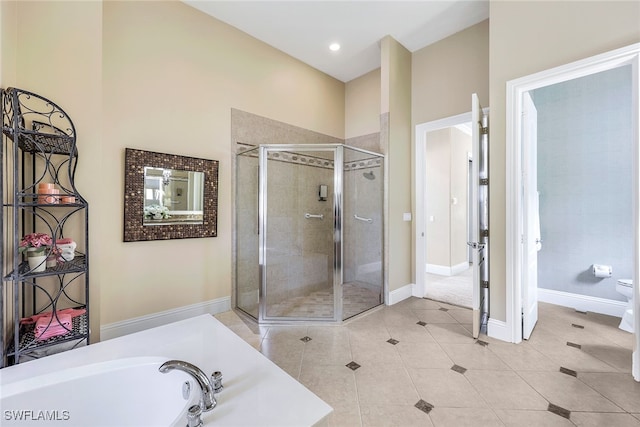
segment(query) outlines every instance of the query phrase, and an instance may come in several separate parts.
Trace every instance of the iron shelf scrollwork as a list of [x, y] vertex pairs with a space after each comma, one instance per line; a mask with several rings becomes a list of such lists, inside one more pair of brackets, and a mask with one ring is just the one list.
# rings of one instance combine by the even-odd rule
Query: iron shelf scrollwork
[[[54, 102], [32, 92], [15, 88], [1, 89], [2, 125], [2, 143], [0, 150], [3, 171], [0, 189], [2, 197], [2, 208], [0, 212], [2, 245], [0, 249], [0, 259], [9, 261], [3, 267], [0, 294], [0, 322], [2, 326], [0, 346], [0, 367], [20, 363], [22, 358], [35, 358], [89, 343], [89, 273], [88, 204], [75, 187], [75, 176], [78, 159], [75, 128], [68, 114]], [[38, 271], [30, 266], [19, 250], [21, 238], [29, 233], [44, 233], [51, 237], [52, 243], [44, 253], [48, 256], [46, 269]], [[73, 236], [72, 256], [61, 257], [56, 248]], [[33, 318], [47, 319], [48, 323], [26, 322]], [[68, 314], [69, 310], [74, 313], [73, 318]]]

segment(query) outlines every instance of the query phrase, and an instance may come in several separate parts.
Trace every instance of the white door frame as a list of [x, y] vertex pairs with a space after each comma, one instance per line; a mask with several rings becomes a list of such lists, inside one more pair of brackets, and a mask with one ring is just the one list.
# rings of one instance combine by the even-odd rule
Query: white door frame
[[[633, 70], [633, 113], [637, 124], [640, 119], [640, 109], [639, 105], [640, 93], [640, 42], [632, 45], [507, 82], [506, 117], [506, 161], [507, 165], [506, 184], [506, 277], [507, 281], [506, 294], [507, 307], [506, 320], [506, 327], [512, 342], [517, 343], [522, 340], [522, 325], [521, 321], [522, 303], [522, 279], [523, 265], [521, 238], [523, 208], [520, 192], [522, 185], [522, 97], [526, 92], [550, 85], [582, 77], [626, 65], [631, 65]], [[640, 135], [637, 125], [634, 130], [633, 172], [634, 182], [633, 188], [634, 226], [634, 289], [635, 350], [633, 360], [633, 377], [640, 382], [640, 284], [640, 196], [640, 176], [639, 172], [640, 158]]]
[[[426, 212], [425, 189], [424, 185], [426, 173], [426, 151], [427, 133], [438, 130], [472, 122], [472, 113], [470, 111], [461, 114], [416, 125], [415, 130], [415, 154], [414, 173], [416, 209], [414, 246], [415, 260], [415, 274], [416, 282], [413, 288], [412, 295], [419, 297], [424, 297], [426, 293]], [[489, 108], [483, 108], [483, 114], [488, 114]]]

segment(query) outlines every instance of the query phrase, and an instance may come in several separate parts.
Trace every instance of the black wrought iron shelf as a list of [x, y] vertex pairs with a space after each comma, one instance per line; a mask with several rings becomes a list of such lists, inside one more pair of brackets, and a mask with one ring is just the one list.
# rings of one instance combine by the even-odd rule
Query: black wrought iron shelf
[[74, 138], [28, 131], [23, 131], [17, 134], [17, 139], [11, 128], [3, 127], [3, 133], [13, 141], [18, 143], [18, 147], [24, 152], [31, 153], [41, 153], [77, 156], [77, 151], [73, 146], [74, 142]]
[[[12, 204], [3, 204], [1, 205], [6, 208], [9, 207], [30, 208], [47, 209], [62, 207], [60, 208], [78, 208], [80, 209], [85, 208], [89, 205], [85, 200], [80, 202], [70, 203], [44, 204], [39, 204], [36, 202], [20, 202]], [[60, 195], [65, 197], [65, 194]], [[73, 197], [73, 194], [68, 195]]]
[[[2, 111], [1, 133], [5, 150], [0, 150], [5, 185], [0, 188], [2, 208], [0, 212], [2, 245], [0, 249], [0, 260], [13, 256], [13, 263], [3, 265], [0, 295], [0, 368], [8, 364], [20, 363], [22, 355], [30, 354], [37, 358], [42, 354], [38, 350], [73, 341], [89, 343], [89, 275], [88, 202], [78, 193], [74, 182], [78, 159], [75, 128], [68, 114], [55, 103], [35, 93], [16, 88], [0, 89], [0, 107]], [[16, 247], [21, 237], [35, 232], [46, 232], [55, 241], [67, 236], [69, 230], [65, 230], [66, 220], [75, 215], [84, 216], [84, 228], [74, 219], [72, 231], [81, 251], [76, 251], [73, 260], [61, 262], [40, 272], [33, 272]], [[43, 313], [54, 313], [70, 305], [85, 309], [85, 314], [74, 317], [72, 330], [65, 334], [42, 340], [36, 338], [34, 334], [35, 325], [21, 323], [21, 319]], [[41, 192], [38, 184], [47, 182], [54, 185], [52, 193]], [[12, 253], [5, 255], [6, 242], [12, 242]], [[55, 291], [51, 286], [57, 281]], [[11, 315], [5, 315], [7, 308]], [[11, 321], [11, 327], [4, 322]]]
[[[48, 209], [62, 207], [73, 207], [84, 208], [89, 204], [86, 202], [64, 203], [55, 203], [43, 204], [35, 202], [18, 202], [11, 206], [23, 208], [29, 208]], [[56, 197], [73, 196], [78, 197], [77, 195], [71, 194], [60, 194]]]
[[75, 255], [73, 260], [62, 262], [57, 262], [56, 267], [47, 267], [45, 271], [41, 272], [30, 272], [29, 263], [25, 261], [20, 264], [17, 273], [13, 271], [3, 277], [3, 281], [26, 280], [49, 276], [58, 276], [62, 274], [83, 273], [86, 269], [86, 259], [84, 255]]

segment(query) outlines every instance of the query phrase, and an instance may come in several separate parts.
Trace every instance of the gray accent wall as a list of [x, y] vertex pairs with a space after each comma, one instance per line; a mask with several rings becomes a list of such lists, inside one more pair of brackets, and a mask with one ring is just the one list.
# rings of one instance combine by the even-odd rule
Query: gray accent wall
[[[624, 297], [616, 292], [615, 287], [617, 279], [631, 278], [633, 269], [632, 252], [633, 239], [632, 226], [632, 77], [630, 65], [612, 70], [535, 90], [532, 94], [538, 113], [538, 187], [540, 195], [540, 215], [542, 248], [538, 253], [538, 287], [583, 295], [623, 301]], [[593, 263], [613, 266], [612, 278], [597, 278], [590, 272]]]

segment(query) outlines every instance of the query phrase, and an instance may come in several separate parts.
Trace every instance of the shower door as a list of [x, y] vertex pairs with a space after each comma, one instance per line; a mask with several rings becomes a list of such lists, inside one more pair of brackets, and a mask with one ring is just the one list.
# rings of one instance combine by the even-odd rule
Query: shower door
[[344, 146], [343, 197], [343, 268], [342, 297], [342, 320], [347, 319], [383, 303], [383, 204], [384, 176], [383, 159], [382, 155]]
[[287, 320], [337, 320], [335, 281], [336, 244], [334, 240], [336, 202], [339, 195], [335, 192], [337, 176], [335, 165], [337, 146], [316, 147], [289, 145], [270, 145], [260, 147], [260, 210], [261, 234], [260, 271], [262, 286], [262, 295], [260, 309], [260, 320], [272, 321]]

